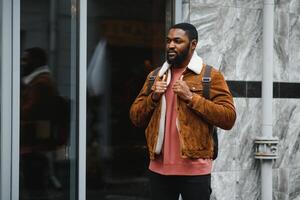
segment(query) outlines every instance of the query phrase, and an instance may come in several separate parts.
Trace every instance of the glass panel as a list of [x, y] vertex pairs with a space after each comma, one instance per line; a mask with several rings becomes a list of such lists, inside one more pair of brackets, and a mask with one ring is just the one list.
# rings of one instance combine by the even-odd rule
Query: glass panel
[[[1, 11], [0, 18], [0, 83], [2, 83], [2, 48], [3, 50], [2, 43], [2, 34], [3, 30], [2, 25], [2, 12], [3, 14], [2, 8], [2, 4], [3, 4], [2, 0], [0, 0], [0, 13]], [[1, 88], [3, 87], [0, 87], [0, 114], [2, 111], [1, 112], [2, 105], [2, 101], [1, 103], [2, 97], [2, 93]], [[1, 114], [0, 116], [0, 129], [1, 131], [2, 129], [2, 123]], [[1, 148], [2, 150], [1, 146], [2, 142], [1, 143], [2, 133], [0, 130], [0, 150]], [[0, 157], [0, 171], [2, 167], [2, 160]], [[0, 194], [1, 192], [1, 188], [2, 190], [1, 184], [1, 180], [0, 183]], [[2, 153], [3, 152], [0, 152], [0, 156]], [[1, 199], [1, 194], [0, 197]]]
[[76, 199], [77, 187], [77, 179], [76, 175], [77, 167], [77, 138], [78, 134], [77, 127], [77, 111], [78, 99], [77, 90], [78, 86], [77, 49], [77, 0], [21, 0], [21, 73], [20, 116], [20, 200], [61, 200]]
[[[2, 12], [3, 14], [2, 8], [2, 4], [3, 4], [2, 0], [0, 0], [0, 14], [1, 12], [0, 17], [0, 82], [2, 83], [2, 55], [2, 48], [3, 50], [2, 43], [2, 34], [3, 30], [2, 25]], [[0, 89], [0, 114], [1, 112], [2, 105], [1, 103], [2, 95], [1, 86]], [[0, 117], [0, 130], [2, 130], [1, 125], [2, 127], [2, 121]], [[0, 131], [0, 145], [1, 145], [1, 140], [2, 136], [1, 135], [2, 134]], [[1, 169], [1, 165], [2, 167], [1, 162], [1, 158], [0, 161], [0, 171]], [[1, 146], [0, 146], [0, 149], [2, 149]], [[1, 193], [1, 189], [0, 187], [0, 191]], [[1, 155], [1, 151], [0, 153]]]
[[166, 2], [161, 0], [103, 0], [95, 1], [88, 1], [88, 61], [87, 84], [88, 88], [87, 133], [87, 200], [102, 199], [149, 199], [148, 180], [146, 174], [148, 166], [148, 156], [145, 143], [144, 130], [133, 127], [129, 119], [129, 108], [142, 86], [148, 73], [162, 64], [164, 59], [165, 17]]

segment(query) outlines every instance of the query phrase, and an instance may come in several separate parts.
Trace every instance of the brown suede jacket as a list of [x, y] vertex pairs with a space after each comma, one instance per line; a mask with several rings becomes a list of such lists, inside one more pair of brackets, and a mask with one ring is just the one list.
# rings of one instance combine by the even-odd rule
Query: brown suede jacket
[[[203, 88], [201, 80], [204, 74], [204, 69], [205, 65], [204, 63], [202, 69], [198, 74], [188, 68], [184, 73], [183, 77], [193, 94], [193, 96], [190, 102], [185, 102], [177, 96], [177, 125], [180, 141], [181, 157], [186, 158], [205, 158], [210, 159], [213, 155], [213, 140], [210, 131], [212, 125], [228, 130], [232, 128], [235, 122], [236, 114], [233, 99], [223, 75], [217, 70], [213, 68], [211, 74], [210, 100], [204, 98], [202, 94]], [[153, 101], [151, 97], [152, 92], [147, 95], [147, 90], [149, 82], [149, 78], [153, 72], [151, 72], [148, 76], [143, 87], [131, 107], [130, 112], [130, 117], [134, 125], [140, 127], [147, 127], [145, 132], [150, 158], [151, 159], [155, 159], [157, 142], [159, 138], [159, 131], [161, 124], [161, 116], [165, 117], [165, 113], [162, 110], [162, 98], [157, 102]], [[157, 75], [156, 80], [160, 77]]]

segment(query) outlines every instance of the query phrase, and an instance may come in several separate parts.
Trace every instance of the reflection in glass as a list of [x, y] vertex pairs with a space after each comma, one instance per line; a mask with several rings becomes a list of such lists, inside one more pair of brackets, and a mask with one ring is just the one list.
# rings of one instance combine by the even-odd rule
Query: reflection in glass
[[125, 0], [103, 0], [99, 1], [88, 1], [88, 62], [87, 85], [88, 89], [87, 106], [87, 178], [87, 200], [110, 199], [118, 200], [131, 199], [149, 199], [148, 180], [146, 174], [148, 165], [148, 161], [145, 143], [144, 130], [133, 127], [128, 117], [129, 107], [141, 88], [148, 73], [156, 67], [160, 66], [164, 58], [165, 16], [165, 1], [157, 0], [141, 0], [137, 1]]
[[50, 0], [46, 1], [34, 0], [21, 0], [21, 54], [20, 105], [20, 200], [63, 200], [74, 199], [76, 188], [76, 178], [74, 172], [76, 161], [76, 130], [76, 104], [77, 100], [76, 95], [77, 88], [76, 73], [77, 69], [76, 65], [76, 38], [76, 29], [73, 24], [76, 24], [76, 13], [71, 13], [71, 0]]

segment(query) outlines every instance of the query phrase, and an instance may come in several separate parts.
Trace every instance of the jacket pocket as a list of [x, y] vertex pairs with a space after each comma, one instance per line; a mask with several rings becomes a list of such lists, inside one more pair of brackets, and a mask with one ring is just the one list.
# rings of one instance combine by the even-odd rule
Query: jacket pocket
[[201, 83], [199, 83], [187, 82], [187, 84], [191, 92], [199, 94], [202, 94], [203, 88]]

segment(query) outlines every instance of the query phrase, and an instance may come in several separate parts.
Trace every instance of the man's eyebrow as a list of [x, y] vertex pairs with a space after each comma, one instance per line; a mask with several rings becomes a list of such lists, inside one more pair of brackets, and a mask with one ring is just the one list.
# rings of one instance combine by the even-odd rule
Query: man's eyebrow
[[173, 37], [175, 38], [166, 37], [166, 39], [174, 40], [178, 39], [182, 39], [179, 37]]

